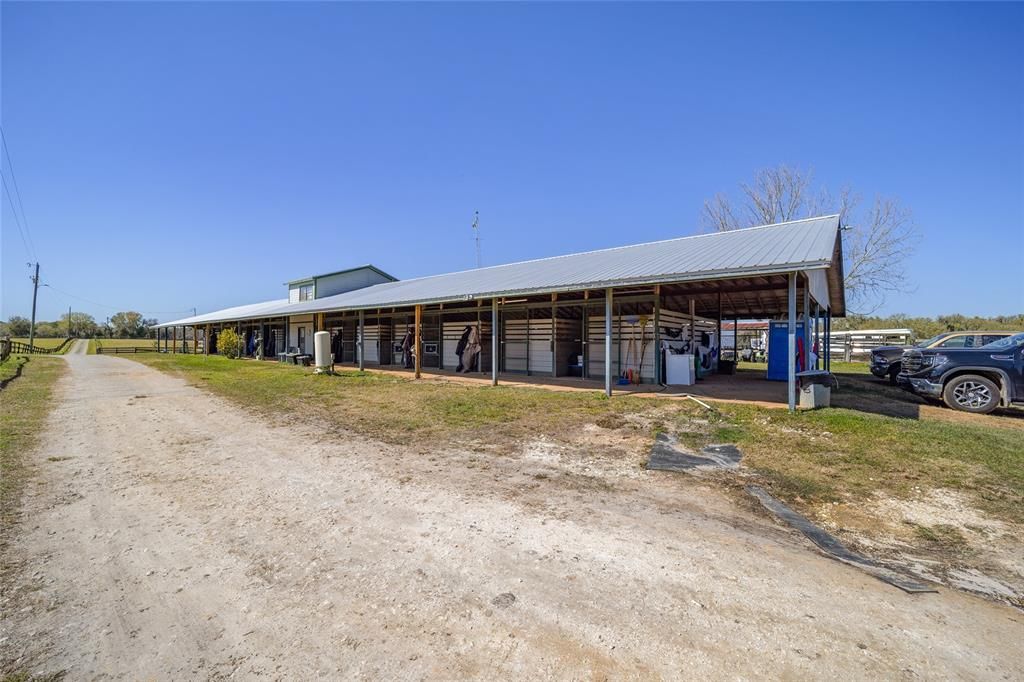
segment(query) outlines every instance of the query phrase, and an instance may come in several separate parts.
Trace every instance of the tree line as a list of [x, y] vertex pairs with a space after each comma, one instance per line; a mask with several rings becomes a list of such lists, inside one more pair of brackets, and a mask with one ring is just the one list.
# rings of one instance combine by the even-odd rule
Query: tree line
[[[62, 315], [58, 321], [36, 321], [35, 336], [39, 338], [60, 338], [65, 337], [88, 338], [146, 338], [151, 336], [151, 328], [159, 322], [155, 319], [144, 318], [142, 314], [134, 311], [123, 311], [115, 314], [103, 322], [98, 322], [89, 314], [77, 312]], [[30, 332], [31, 324], [30, 320], [21, 316], [12, 316], [5, 322], [0, 322], [0, 336], [8, 336], [16, 338], [27, 338]]]
[[832, 328], [836, 331], [870, 329], [908, 328], [912, 330], [917, 339], [926, 339], [943, 332], [956, 331], [1024, 331], [1024, 313], [1013, 315], [1003, 315], [991, 317], [973, 316], [958, 314], [942, 315], [934, 317], [913, 317], [903, 314], [896, 314], [885, 316], [850, 315], [845, 318], [834, 318]]

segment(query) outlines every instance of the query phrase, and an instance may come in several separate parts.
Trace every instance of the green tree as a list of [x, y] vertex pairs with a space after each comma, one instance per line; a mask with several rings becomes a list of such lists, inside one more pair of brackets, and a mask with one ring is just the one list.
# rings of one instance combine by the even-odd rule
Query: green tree
[[217, 348], [220, 354], [232, 359], [238, 358], [241, 354], [243, 340], [232, 328], [227, 328], [220, 332], [217, 338]]
[[7, 333], [13, 337], [28, 337], [30, 332], [31, 323], [29, 319], [16, 315], [10, 317], [7, 323]]
[[67, 326], [58, 322], [48, 321], [44, 321], [36, 323], [36, 337], [41, 338], [58, 338], [66, 335]]
[[59, 324], [63, 326], [66, 334], [70, 329], [70, 335], [81, 338], [95, 337], [98, 327], [93, 317], [85, 313], [77, 312], [72, 312], [70, 316], [70, 327], [69, 324], [69, 314], [62, 315]]
[[140, 313], [133, 311], [126, 311], [114, 314], [110, 319], [110, 323], [115, 337], [120, 338], [138, 338], [146, 335], [147, 331], [143, 317]]

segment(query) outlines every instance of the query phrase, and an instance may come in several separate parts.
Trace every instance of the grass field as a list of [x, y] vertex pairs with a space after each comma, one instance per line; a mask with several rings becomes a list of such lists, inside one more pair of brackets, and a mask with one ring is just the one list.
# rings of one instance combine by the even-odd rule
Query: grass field
[[[868, 363], [864, 362], [853, 362], [833, 361], [831, 367], [831, 371], [836, 374], [870, 375], [870, 371]], [[738, 369], [757, 369], [763, 371], [767, 371], [767, 363], [746, 362], [742, 361], [738, 365]]]
[[924, 489], [952, 489], [968, 495], [987, 513], [1010, 522], [1024, 523], [1024, 434], [1020, 419], [1011, 416], [961, 420], [895, 417], [877, 413], [879, 404], [889, 402], [911, 414], [921, 406], [891, 387], [865, 380], [859, 366], [842, 377], [845, 405], [865, 405], [871, 409], [844, 407], [797, 413], [742, 404], [719, 404], [709, 413], [690, 401], [637, 397], [607, 399], [597, 392], [562, 392], [520, 387], [495, 387], [424, 381], [375, 373], [343, 372], [337, 376], [315, 375], [307, 368], [190, 355], [146, 355], [137, 360], [161, 370], [183, 375], [187, 380], [267, 416], [280, 418], [295, 414], [314, 418], [327, 429], [348, 430], [388, 442], [415, 444], [468, 443], [496, 449], [517, 447], [525, 439], [540, 437], [571, 443], [587, 424], [597, 424], [648, 441], [659, 431], [669, 431], [693, 448], [717, 441], [739, 443], [747, 466], [775, 493], [800, 507], [831, 502], [857, 504], [876, 491], [896, 497], [912, 496]]
[[96, 354], [97, 348], [102, 347], [112, 348], [113, 347], [151, 347], [156, 349], [156, 343], [154, 339], [145, 338], [139, 339], [90, 339], [87, 354]]
[[[28, 473], [24, 456], [37, 442], [52, 403], [52, 393], [54, 385], [67, 366], [64, 360], [52, 357], [35, 355], [27, 359], [21, 376], [6, 386], [0, 395], [0, 504], [0, 535], [7, 529], [16, 517], [19, 497]], [[13, 374], [17, 362], [25, 360], [22, 356], [13, 356], [0, 365], [0, 377], [7, 378]]]
[[[54, 349], [61, 345], [65, 340], [63, 337], [59, 338], [40, 338], [38, 337], [34, 339], [34, 344], [36, 348], [45, 348]], [[29, 342], [29, 337], [12, 337], [12, 341], [15, 341], [23, 343], [27, 345]]]

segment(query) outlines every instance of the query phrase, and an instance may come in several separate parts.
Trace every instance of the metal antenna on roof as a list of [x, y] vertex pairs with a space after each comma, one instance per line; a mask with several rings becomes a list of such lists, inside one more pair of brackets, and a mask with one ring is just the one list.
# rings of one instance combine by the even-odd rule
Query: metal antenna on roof
[[474, 232], [475, 245], [476, 261], [476, 267], [480, 268], [482, 264], [481, 261], [481, 252], [479, 230], [479, 211], [474, 211], [474, 219], [472, 224], [472, 228]]

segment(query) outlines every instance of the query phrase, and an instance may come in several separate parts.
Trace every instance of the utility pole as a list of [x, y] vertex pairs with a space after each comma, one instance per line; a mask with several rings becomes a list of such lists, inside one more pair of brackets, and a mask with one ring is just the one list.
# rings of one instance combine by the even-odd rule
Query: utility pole
[[[31, 322], [29, 342], [30, 352], [34, 347], [35, 324], [36, 316], [36, 310], [37, 296], [39, 284], [39, 262], [34, 263], [35, 275], [30, 277], [34, 285]], [[30, 268], [33, 264], [29, 263]]]
[[72, 309], [69, 304], [68, 319], [68, 331], [67, 333], [69, 339], [72, 333]]
[[475, 210], [472, 226], [474, 233], [476, 261], [476, 267], [480, 268], [482, 264], [481, 261], [481, 252], [479, 232], [479, 212]]

